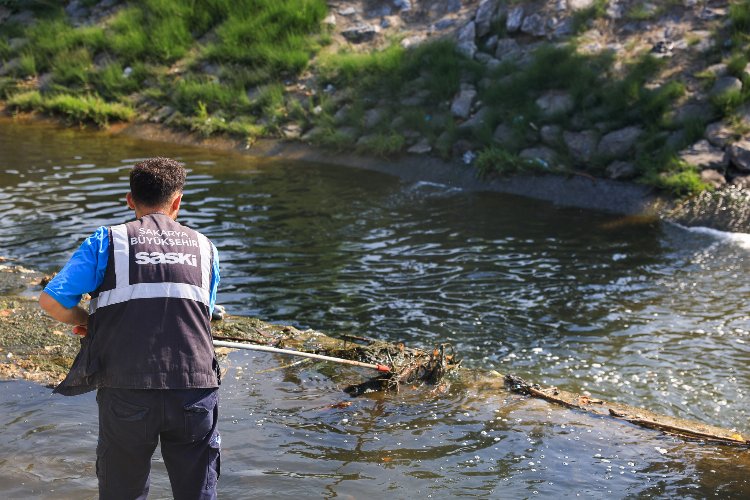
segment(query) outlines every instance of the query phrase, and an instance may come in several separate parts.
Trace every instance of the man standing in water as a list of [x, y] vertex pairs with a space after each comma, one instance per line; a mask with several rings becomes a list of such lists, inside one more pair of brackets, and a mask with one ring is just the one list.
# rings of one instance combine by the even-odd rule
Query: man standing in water
[[[159, 441], [175, 499], [214, 499], [220, 470], [220, 437], [217, 429], [219, 370], [212, 344], [210, 321], [219, 280], [218, 253], [207, 237], [176, 222], [187, 172], [180, 163], [160, 156], [137, 163], [130, 173], [130, 191], [126, 196], [128, 207], [135, 211], [136, 221], [99, 229], [86, 239], [58, 275], [53, 278], [40, 296], [39, 305], [56, 320], [74, 325], [73, 332], [82, 336], [81, 348], [66, 379], [54, 391], [70, 396], [98, 389], [99, 425], [96, 467], [101, 499], [147, 498], [152, 455]], [[78, 305], [84, 292], [92, 296], [88, 312]]]

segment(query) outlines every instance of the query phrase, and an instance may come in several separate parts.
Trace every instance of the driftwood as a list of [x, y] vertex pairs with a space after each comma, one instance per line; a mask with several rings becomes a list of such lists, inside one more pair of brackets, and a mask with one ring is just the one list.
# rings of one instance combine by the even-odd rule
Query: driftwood
[[657, 414], [645, 409], [577, 394], [551, 387], [543, 388], [536, 384], [529, 383], [521, 378], [513, 375], [504, 375], [505, 386], [511, 391], [536, 397], [571, 408], [602, 416], [607, 416], [623, 420], [639, 426], [658, 430], [666, 433], [684, 438], [731, 445], [750, 446], [750, 438], [734, 431], [692, 421]]
[[[345, 335], [335, 338], [313, 330], [301, 330], [288, 326], [271, 324], [252, 318], [231, 316], [212, 325], [214, 338], [236, 342], [245, 342], [315, 353], [374, 364], [384, 364], [391, 368], [391, 372], [345, 388], [351, 395], [358, 395], [368, 391], [394, 391], [404, 384], [442, 385], [456, 379], [467, 386], [493, 391], [513, 391], [590, 414], [623, 420], [639, 426], [653, 429], [672, 435], [714, 443], [746, 447], [750, 445], [748, 437], [734, 431], [654, 413], [644, 409], [576, 394], [553, 387], [544, 388], [514, 376], [463, 369], [449, 345], [444, 344], [428, 350], [412, 348], [399, 343], [384, 342], [360, 336]], [[22, 378], [53, 386], [62, 379], [70, 366], [78, 347], [78, 339], [67, 333], [70, 327], [53, 321], [42, 313], [33, 297], [39, 290], [40, 274], [17, 266], [0, 265], [0, 378]], [[226, 355], [230, 350], [218, 347], [217, 354]]]

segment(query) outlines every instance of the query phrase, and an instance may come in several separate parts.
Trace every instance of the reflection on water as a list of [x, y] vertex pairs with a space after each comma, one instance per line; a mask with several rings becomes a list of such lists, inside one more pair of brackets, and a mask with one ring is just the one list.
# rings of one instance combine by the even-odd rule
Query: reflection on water
[[[515, 373], [538, 381], [746, 431], [750, 319], [747, 313], [749, 249], [741, 242], [652, 222], [550, 206], [541, 202], [494, 194], [471, 193], [426, 183], [412, 184], [378, 174], [320, 165], [260, 162], [239, 156], [2, 122], [0, 126], [0, 253], [18, 258], [28, 266], [52, 270], [62, 265], [81, 239], [99, 225], [118, 223], [130, 215], [122, 200], [129, 166], [140, 158], [161, 154], [181, 158], [191, 170], [181, 220], [209, 235], [220, 249], [223, 270], [219, 299], [232, 312], [334, 332], [348, 332], [423, 346], [445, 341], [455, 344], [469, 366]], [[342, 410], [327, 407], [343, 399], [341, 378], [362, 376], [317, 364], [263, 375], [254, 372], [277, 364], [270, 356], [232, 355], [231, 378], [221, 390], [227, 460], [221, 491], [239, 498], [245, 492], [357, 496], [392, 491], [394, 495], [519, 497], [579, 493], [586, 495], [726, 496], [743, 492], [746, 460], [726, 450], [681, 443], [612, 422], [571, 413], [496, 391], [475, 394], [475, 389], [454, 387], [448, 395], [420, 391], [379, 399], [358, 399]], [[29, 427], [7, 419], [3, 449], [40, 449], [25, 461], [0, 463], [0, 490], [10, 491], [26, 477], [22, 467], [36, 467], [35, 489], [54, 481], [59, 491], [90, 493], [94, 427], [89, 400], [62, 400], [25, 384], [4, 384], [4, 415], [28, 415]], [[32, 444], [39, 435], [50, 441], [50, 451]], [[76, 463], [57, 462], [52, 447]], [[155, 483], [156, 494], [168, 495], [167, 483]], [[22, 402], [8, 395], [14, 392], [35, 395]], [[72, 426], [82, 422], [93, 435]]]

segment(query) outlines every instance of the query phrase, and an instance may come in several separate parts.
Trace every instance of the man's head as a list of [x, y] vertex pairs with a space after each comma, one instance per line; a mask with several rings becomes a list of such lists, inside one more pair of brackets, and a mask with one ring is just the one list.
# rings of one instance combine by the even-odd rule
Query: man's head
[[186, 172], [183, 166], [175, 160], [161, 157], [154, 157], [135, 164], [130, 173], [130, 185], [131, 191], [126, 197], [129, 207], [136, 210], [136, 215], [140, 217], [148, 213], [162, 212], [174, 218], [176, 216], [186, 178]]

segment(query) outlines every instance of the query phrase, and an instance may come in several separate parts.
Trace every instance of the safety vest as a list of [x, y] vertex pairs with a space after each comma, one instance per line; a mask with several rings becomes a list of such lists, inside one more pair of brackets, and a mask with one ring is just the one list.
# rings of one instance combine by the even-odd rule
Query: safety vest
[[66, 395], [80, 394], [100, 387], [140, 389], [173, 389], [218, 387], [219, 371], [212, 344], [209, 307], [211, 281], [213, 269], [213, 246], [205, 236], [176, 222], [166, 215], [157, 213], [145, 216], [135, 221], [109, 228], [109, 257], [102, 284], [93, 293], [89, 308], [88, 335], [81, 340], [81, 349], [68, 376], [54, 391]]

